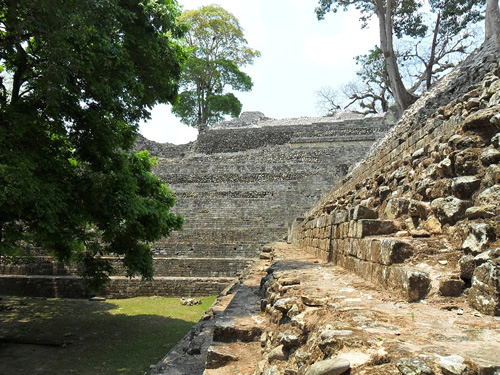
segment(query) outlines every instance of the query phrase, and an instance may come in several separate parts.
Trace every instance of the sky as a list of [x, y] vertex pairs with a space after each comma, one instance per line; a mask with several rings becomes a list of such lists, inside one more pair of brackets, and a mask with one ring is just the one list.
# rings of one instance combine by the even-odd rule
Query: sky
[[[261, 111], [268, 117], [280, 119], [307, 116], [317, 116], [322, 115], [317, 108], [315, 92], [325, 86], [339, 87], [354, 79], [357, 68], [353, 57], [365, 53], [378, 43], [378, 30], [373, 21], [369, 28], [362, 31], [356, 10], [327, 14], [324, 20], [318, 22], [314, 10], [319, 0], [178, 0], [179, 4], [186, 10], [197, 9], [205, 5], [218, 4], [234, 15], [240, 22], [249, 47], [261, 51], [261, 56], [252, 64], [241, 69], [252, 78], [254, 85], [251, 92], [234, 92], [243, 105], [243, 111]], [[181, 124], [178, 118], [172, 115], [169, 105], [158, 105], [152, 109], [151, 120], [141, 123], [140, 132], [148, 139], [163, 143], [183, 144], [195, 140], [198, 133], [197, 129]]]

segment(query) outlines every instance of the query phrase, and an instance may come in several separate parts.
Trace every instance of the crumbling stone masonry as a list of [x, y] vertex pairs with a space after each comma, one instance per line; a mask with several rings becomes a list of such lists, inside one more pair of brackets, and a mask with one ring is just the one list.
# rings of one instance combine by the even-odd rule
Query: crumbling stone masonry
[[485, 45], [483, 49], [445, 79], [430, 93], [419, 100], [371, 154], [310, 211], [306, 219], [295, 224], [291, 241], [305, 248], [322, 259], [330, 261], [388, 289], [394, 290], [410, 301], [418, 300], [433, 292], [446, 296], [458, 296], [468, 287], [468, 302], [482, 313], [500, 316], [500, 220], [500, 74], [498, 51], [494, 45]]
[[[357, 374], [361, 375], [460, 374], [494, 375], [500, 373], [500, 334], [498, 317], [500, 313], [500, 172], [500, 50], [492, 43], [484, 45], [408, 110], [387, 136], [374, 147], [367, 157], [301, 218], [294, 222], [287, 243], [277, 242], [264, 247], [261, 259], [233, 291], [221, 297], [200, 328], [196, 331], [154, 367], [154, 374], [182, 373], [183, 367], [193, 357], [191, 348], [201, 348], [195, 359], [205, 363], [205, 369], [190, 374], [216, 375], [280, 375]], [[220, 312], [221, 303], [227, 306]]]

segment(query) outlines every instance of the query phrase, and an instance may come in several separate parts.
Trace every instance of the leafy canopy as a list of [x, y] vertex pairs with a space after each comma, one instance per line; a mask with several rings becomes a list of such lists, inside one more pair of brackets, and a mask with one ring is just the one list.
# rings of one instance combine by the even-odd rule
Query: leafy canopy
[[208, 125], [223, 121], [225, 114], [236, 118], [240, 113], [243, 106], [233, 93], [225, 91], [228, 86], [237, 91], [250, 91], [253, 85], [251, 78], [239, 69], [248, 64], [252, 64], [255, 58], [261, 56], [259, 52], [248, 47], [241, 27], [237, 19], [229, 12], [217, 5], [209, 5], [196, 10], [185, 11], [179, 20], [190, 25], [190, 30], [186, 36], [186, 41], [191, 49], [191, 55], [182, 78], [182, 91], [173, 107], [173, 113], [179, 117], [183, 123], [196, 127], [201, 131]]
[[134, 155], [131, 151], [137, 133], [139, 120], [148, 117], [150, 108], [158, 102], [173, 102], [178, 90], [178, 83], [187, 52], [180, 42], [186, 29], [175, 20], [180, 14], [177, 2], [167, 0], [0, 0], [0, 9], [0, 217], [0, 255], [15, 254], [28, 244], [44, 247], [62, 260], [80, 259], [84, 267], [84, 275], [95, 288], [103, 284], [111, 270], [111, 265], [102, 257], [112, 253], [122, 256], [129, 275], [139, 274], [147, 278], [152, 277], [151, 242], [181, 227], [182, 218], [169, 211], [176, 199], [160, 180], [150, 174], [154, 162], [145, 151]]

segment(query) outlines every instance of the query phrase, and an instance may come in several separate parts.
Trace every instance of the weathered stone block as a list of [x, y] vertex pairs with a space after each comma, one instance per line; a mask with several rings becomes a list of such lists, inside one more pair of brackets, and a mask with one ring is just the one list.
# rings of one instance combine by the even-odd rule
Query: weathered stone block
[[350, 364], [348, 360], [342, 359], [328, 359], [314, 363], [306, 373], [306, 375], [338, 375], [342, 374], [346, 372], [350, 369]]
[[430, 207], [429, 203], [425, 203], [420, 201], [415, 200], [411, 200], [409, 201], [408, 212], [411, 217], [427, 218], [427, 215], [428, 217], [430, 211]]
[[359, 240], [354, 238], [350, 238], [346, 241], [348, 241], [348, 245], [349, 251], [348, 249], [348, 254], [352, 256], [357, 257], [357, 255], [359, 247]]
[[439, 291], [442, 296], [449, 297], [457, 297], [461, 295], [465, 286], [465, 282], [463, 280], [459, 279], [448, 279], [444, 280], [441, 280], [439, 284]]
[[351, 238], [356, 238], [357, 236], [357, 229], [358, 231], [357, 225], [357, 221], [351, 220], [350, 222], [349, 220], [349, 224], [348, 237]]
[[476, 263], [473, 256], [471, 255], [466, 255], [461, 258], [460, 259], [458, 263], [460, 268], [460, 277], [465, 280], [471, 280], [474, 270], [476, 266]]
[[348, 221], [348, 212], [344, 210], [338, 210], [340, 211], [335, 211], [333, 214], [332, 223], [335, 224], [340, 224], [345, 222]]
[[478, 155], [481, 149], [467, 149], [462, 151], [461, 151], [455, 155], [454, 169], [457, 174], [461, 176], [474, 175], [478, 173], [481, 167]]
[[479, 187], [481, 183], [481, 179], [476, 176], [460, 176], [462, 177], [453, 178], [451, 187], [452, 187], [453, 194], [457, 197], [461, 199], [469, 199], [472, 195]]
[[427, 363], [420, 359], [416, 358], [412, 359], [406, 358], [400, 358], [396, 364], [396, 366], [402, 375], [435, 375], [434, 371], [430, 367]]
[[480, 157], [481, 162], [485, 165], [496, 164], [500, 162], [500, 151], [496, 149], [488, 149], [483, 152]]
[[491, 107], [479, 110], [473, 113], [466, 118], [462, 126], [464, 131], [471, 130], [478, 131], [480, 132], [485, 131], [495, 133], [497, 132], [499, 127], [492, 122], [491, 120], [494, 116], [500, 112], [500, 105], [496, 105]]
[[408, 199], [402, 198], [392, 198], [388, 200], [386, 207], [384, 211], [384, 217], [388, 219], [394, 219], [402, 216], [408, 213], [408, 210], [410, 202]]
[[378, 263], [382, 264], [381, 247], [381, 241], [378, 239], [374, 239], [370, 242], [368, 250], [367, 259], [367, 260], [373, 263]]
[[465, 213], [467, 209], [472, 206], [472, 202], [468, 200], [462, 200], [458, 198], [452, 196], [444, 198], [437, 198], [431, 202], [431, 208], [435, 215], [441, 222], [448, 223], [452, 224], [461, 219], [465, 217]]
[[430, 278], [427, 273], [419, 270], [395, 267], [389, 267], [389, 273], [387, 281], [387, 287], [400, 292], [408, 302], [413, 302], [418, 301], [426, 296], [430, 288]]
[[469, 234], [462, 245], [463, 252], [470, 253], [476, 255], [482, 252], [487, 249], [489, 242], [495, 240], [495, 232], [493, 228], [488, 224], [484, 223], [469, 223]]
[[371, 219], [377, 219], [378, 215], [377, 211], [361, 205], [358, 205], [354, 208], [352, 216], [352, 220]]
[[361, 239], [358, 241], [358, 245], [357, 258], [363, 260], [369, 260], [370, 248], [372, 239]]
[[413, 255], [413, 249], [411, 245], [407, 242], [397, 239], [390, 238], [386, 238], [381, 240], [380, 253], [380, 263], [387, 265], [402, 263]]
[[476, 203], [478, 205], [498, 205], [498, 202], [500, 202], [500, 184], [497, 184], [483, 191], [477, 196]]
[[224, 366], [231, 362], [234, 362], [238, 360], [238, 357], [229, 351], [223, 346], [212, 345], [209, 348], [207, 353], [206, 366], [207, 369], [216, 369]]
[[397, 231], [397, 227], [393, 221], [389, 220], [358, 220], [357, 223], [357, 236], [361, 238], [368, 236], [375, 235], [381, 235], [393, 233]]
[[470, 305], [482, 313], [496, 316], [500, 315], [500, 263], [498, 258], [496, 259], [489, 260], [476, 268], [472, 278], [472, 285], [469, 294], [469, 301]]

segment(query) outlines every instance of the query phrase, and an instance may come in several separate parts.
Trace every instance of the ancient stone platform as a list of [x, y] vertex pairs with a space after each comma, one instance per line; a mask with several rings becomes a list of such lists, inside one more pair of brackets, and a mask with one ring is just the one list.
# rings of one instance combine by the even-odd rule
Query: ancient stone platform
[[[195, 143], [184, 145], [159, 144], [139, 137], [135, 150], [147, 149], [159, 161], [153, 172], [166, 182], [178, 199], [174, 210], [185, 218], [184, 229], [153, 245], [155, 280], [143, 282], [140, 278], [128, 279], [116, 261], [116, 272], [104, 293], [109, 297], [122, 298], [140, 295], [187, 296], [213, 295], [220, 292], [257, 258], [264, 244], [286, 238], [293, 220], [307, 210], [365, 154], [373, 143], [387, 132], [392, 125], [391, 120], [383, 117], [342, 119], [327, 117], [321, 118], [313, 117], [279, 120], [260, 117], [255, 121], [246, 122], [244, 113], [241, 119], [226, 122], [201, 134]], [[41, 252], [26, 259], [3, 259], [0, 263], [0, 293], [38, 296], [81, 297], [88, 293], [79, 279], [76, 266], [65, 267], [53, 262]]]
[[[492, 375], [500, 370], [498, 355], [500, 351], [500, 320], [479, 313], [468, 305], [466, 298], [453, 298], [436, 295], [418, 303], [410, 303], [338, 266], [318, 260], [313, 254], [305, 253], [301, 248], [285, 243], [275, 243], [272, 248], [272, 259], [259, 261], [237, 289], [217, 302], [207, 319], [199, 323], [205, 329], [194, 329], [173, 351], [154, 367], [154, 374], [213, 375], [262, 374], [312, 374], [311, 367], [329, 358], [335, 361], [347, 361], [352, 374], [467, 374]], [[198, 345], [201, 350], [193, 354], [189, 350]], [[206, 366], [191, 367], [197, 361]], [[203, 333], [200, 337], [195, 331]]]

